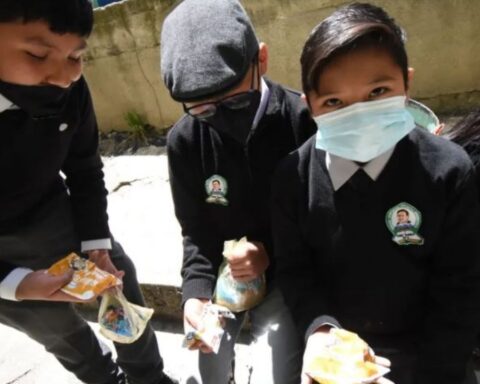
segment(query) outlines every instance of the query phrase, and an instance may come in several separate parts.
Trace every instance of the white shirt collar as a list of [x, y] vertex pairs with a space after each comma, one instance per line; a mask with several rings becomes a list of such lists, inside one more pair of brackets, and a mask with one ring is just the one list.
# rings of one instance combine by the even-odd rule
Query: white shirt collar
[[252, 125], [252, 129], [255, 129], [258, 123], [263, 116], [267, 106], [269, 99], [270, 95], [270, 91], [268, 86], [266, 82], [265, 82], [263, 78], [261, 78], [261, 97], [259, 105]]
[[365, 165], [361, 166], [351, 160], [345, 159], [329, 153], [326, 153], [326, 166], [329, 173], [332, 184], [335, 191], [339, 190], [355, 173], [359, 169], [363, 169], [372, 180], [376, 180], [385, 167], [393, 153], [395, 147], [373, 159]]
[[10, 109], [15, 109], [15, 105], [1, 94], [0, 95], [0, 113]]

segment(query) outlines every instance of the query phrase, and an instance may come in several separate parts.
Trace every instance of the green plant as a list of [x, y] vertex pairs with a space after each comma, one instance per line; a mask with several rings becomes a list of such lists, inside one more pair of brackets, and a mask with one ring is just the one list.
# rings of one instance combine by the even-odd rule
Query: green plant
[[130, 111], [125, 114], [125, 120], [129, 129], [131, 135], [131, 139], [137, 144], [140, 143], [144, 144], [147, 140], [147, 135], [146, 137], [147, 129], [148, 125], [144, 119], [140, 114], [135, 111]]

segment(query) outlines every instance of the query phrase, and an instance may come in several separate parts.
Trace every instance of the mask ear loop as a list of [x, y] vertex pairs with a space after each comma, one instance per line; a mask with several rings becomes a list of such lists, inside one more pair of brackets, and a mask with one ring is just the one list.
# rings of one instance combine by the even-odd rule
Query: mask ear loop
[[261, 85], [260, 81], [261, 77], [260, 76], [259, 69], [258, 56], [259, 56], [258, 52], [257, 52], [254, 57], [253, 61], [252, 62], [253, 66], [253, 70], [251, 83], [250, 88], [252, 90], [257, 90], [254, 86], [255, 84], [254, 85], [255, 73], [257, 78], [258, 89], [260, 91], [260, 85]]

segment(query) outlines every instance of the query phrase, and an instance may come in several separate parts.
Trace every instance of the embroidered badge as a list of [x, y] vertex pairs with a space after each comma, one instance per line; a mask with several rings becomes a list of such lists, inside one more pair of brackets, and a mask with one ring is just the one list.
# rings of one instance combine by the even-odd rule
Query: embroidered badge
[[418, 234], [422, 219], [421, 213], [413, 206], [407, 203], [403, 202], [388, 210], [386, 217], [386, 224], [393, 236], [392, 240], [399, 245], [424, 245], [424, 238], [419, 233]]
[[206, 192], [208, 196], [206, 200], [207, 203], [218, 204], [226, 206], [228, 205], [228, 201], [226, 197], [228, 190], [228, 185], [226, 179], [218, 175], [214, 175], [206, 180], [205, 185]]

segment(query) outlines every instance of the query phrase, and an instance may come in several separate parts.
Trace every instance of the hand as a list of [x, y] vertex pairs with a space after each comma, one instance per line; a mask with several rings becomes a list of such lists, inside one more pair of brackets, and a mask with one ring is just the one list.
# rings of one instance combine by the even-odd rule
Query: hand
[[[206, 299], [202, 299], [192, 298], [187, 300], [184, 306], [184, 330], [186, 335], [189, 331], [196, 330], [202, 330], [202, 322], [204, 310], [205, 305], [210, 301]], [[213, 352], [212, 349], [200, 340], [197, 340], [189, 349], [193, 350], [200, 349], [201, 352], [205, 353], [209, 353]]]
[[[325, 348], [332, 344], [333, 340], [333, 335], [329, 333], [330, 327], [328, 326], [324, 326], [320, 328], [308, 338], [303, 358], [303, 362], [301, 378], [301, 384], [313, 384], [314, 382], [312, 378], [306, 374], [305, 369], [309, 366], [311, 361], [315, 359], [316, 356], [321, 355]], [[372, 354], [374, 364], [382, 365], [386, 367], [390, 367], [390, 362], [388, 359], [378, 356]], [[394, 384], [393, 382], [381, 376], [374, 384]]]
[[240, 282], [247, 282], [259, 277], [263, 274], [269, 265], [269, 258], [265, 249], [261, 242], [247, 242], [241, 245], [243, 246], [238, 246], [227, 258], [233, 278]]
[[90, 261], [96, 264], [97, 267], [115, 276], [121, 280], [126, 272], [117, 270], [117, 269], [111, 260], [108, 250], [92, 250], [87, 252]]
[[70, 282], [73, 276], [73, 269], [62, 275], [54, 276], [46, 272], [46, 270], [39, 270], [30, 273], [21, 281], [16, 290], [16, 298], [20, 300], [38, 300], [53, 301], [76, 302], [85, 302], [59, 290]]

